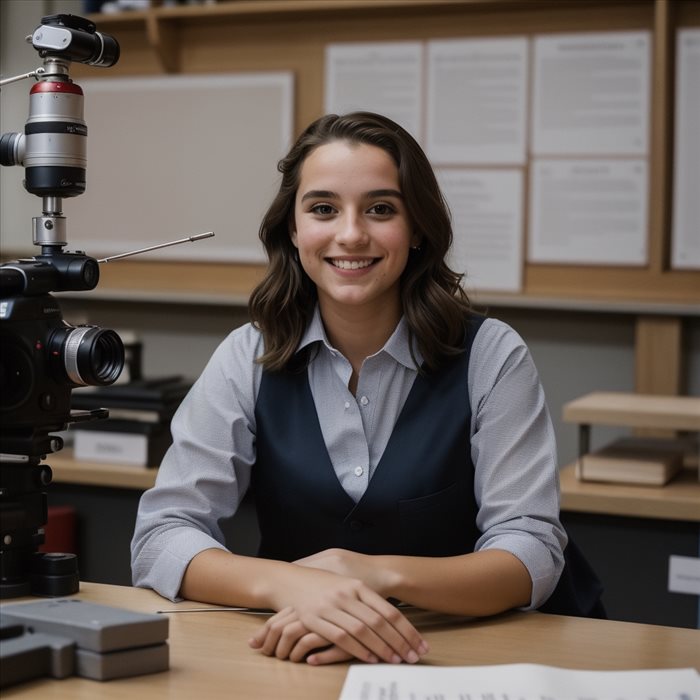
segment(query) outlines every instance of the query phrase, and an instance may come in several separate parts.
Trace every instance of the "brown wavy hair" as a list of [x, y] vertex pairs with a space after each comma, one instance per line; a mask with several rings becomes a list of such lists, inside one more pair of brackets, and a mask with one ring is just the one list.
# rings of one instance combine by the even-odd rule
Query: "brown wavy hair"
[[461, 282], [463, 276], [450, 269], [445, 260], [453, 238], [450, 214], [429, 161], [420, 146], [406, 130], [385, 116], [367, 112], [355, 112], [345, 115], [326, 115], [315, 121], [302, 133], [287, 155], [277, 164], [282, 176], [279, 190], [261, 223], [259, 235], [269, 260], [265, 276], [253, 291], [249, 301], [250, 318], [263, 334], [266, 351], [259, 360], [267, 370], [275, 371], [288, 367], [314, 311], [317, 299], [316, 287], [301, 266], [290, 233], [302, 165], [312, 151], [322, 145], [337, 140], [378, 146], [390, 155], [398, 167], [399, 183], [412, 229], [420, 243], [419, 249], [412, 249], [401, 279], [401, 297], [403, 310], [411, 335], [416, 341], [428, 370], [437, 368], [444, 359], [462, 351], [470, 304]]

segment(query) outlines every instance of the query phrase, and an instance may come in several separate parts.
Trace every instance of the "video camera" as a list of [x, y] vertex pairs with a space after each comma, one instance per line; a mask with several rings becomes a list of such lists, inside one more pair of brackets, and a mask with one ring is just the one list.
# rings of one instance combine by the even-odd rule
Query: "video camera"
[[41, 254], [0, 265], [0, 599], [30, 594], [58, 596], [78, 591], [77, 561], [74, 555], [38, 553], [48, 512], [45, 489], [51, 480], [51, 468], [41, 460], [64, 445], [58, 433], [74, 422], [107, 417], [107, 410], [71, 411], [71, 390], [75, 387], [113, 384], [124, 367], [124, 347], [117, 332], [87, 325], [73, 326], [63, 321], [60, 306], [50, 292], [93, 290], [99, 279], [99, 262], [82, 252], [63, 252], [67, 243], [66, 222], [62, 212], [62, 198], [81, 195], [85, 190], [87, 127], [83, 118], [83, 90], [68, 77], [72, 61], [109, 68], [119, 59], [119, 45], [113, 37], [97, 32], [93, 22], [69, 14], [48, 15], [28, 38], [43, 60], [43, 66], [32, 72], [1, 81], [0, 86], [32, 76], [37, 81], [30, 90], [29, 115], [23, 133], [4, 133], [0, 139], [0, 163], [5, 166], [20, 164], [25, 168], [24, 188], [42, 199], [42, 215], [33, 219], [33, 244], [41, 247]]

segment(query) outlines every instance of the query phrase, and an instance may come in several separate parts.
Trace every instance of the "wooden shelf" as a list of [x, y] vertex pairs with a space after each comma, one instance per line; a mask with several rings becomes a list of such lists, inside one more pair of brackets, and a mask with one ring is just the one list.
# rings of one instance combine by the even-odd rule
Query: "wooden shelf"
[[[652, 41], [650, 138], [649, 147], [649, 262], [642, 266], [604, 266], [528, 263], [523, 264], [523, 290], [517, 298], [522, 305], [557, 304], [562, 298], [587, 305], [617, 303], [650, 307], [656, 305], [679, 308], [679, 315], [698, 315], [700, 270], [671, 270], [669, 262], [672, 190], [673, 98], [673, 69], [676, 28], [700, 26], [700, 2], [689, 0], [233, 0], [204, 5], [165, 7], [156, 2], [148, 10], [91, 15], [99, 30], [114, 34], [121, 46], [121, 59], [105, 78], [183, 73], [190, 75], [226, 72], [292, 71], [295, 77], [294, 132], [298, 132], [324, 110], [324, 51], [332, 42], [413, 41], [452, 38], [481, 38], [520, 35], [531, 37], [549, 33], [616, 31], [649, 31]], [[126, 261], [105, 272], [104, 289], [170, 291], [173, 279], [178, 278], [173, 291], [196, 294], [221, 293], [243, 298], [263, 272], [263, 267], [221, 263], [191, 263], [186, 275], [178, 274], [181, 262], [131, 263]], [[75, 77], [94, 77], [94, 68], [75, 64]]]
[[561, 489], [561, 510], [565, 511], [681, 521], [700, 522], [700, 483], [695, 470], [687, 469], [663, 487], [642, 486], [578, 481], [575, 472], [575, 464], [569, 464], [560, 471]]
[[[561, 510], [568, 511], [700, 522], [700, 484], [697, 462], [665, 485], [659, 487], [653, 486], [595, 482], [578, 480], [575, 463], [563, 468], [560, 473], [561, 485]], [[563, 408], [563, 421], [579, 425], [582, 454], [588, 451], [589, 425], [609, 425], [658, 430], [700, 432], [700, 398], [612, 392], [594, 392], [565, 404]]]
[[565, 404], [563, 408], [563, 420], [568, 423], [625, 426], [629, 427], [687, 431], [700, 431], [700, 398], [680, 396], [663, 396], [616, 392], [594, 392]]
[[374, 16], [389, 12], [394, 13], [400, 9], [403, 13], [414, 11], [421, 12], [464, 7], [490, 9], [496, 7], [521, 6], [542, 4], [542, 0], [230, 0], [206, 5], [176, 6], [161, 7], [157, 4], [146, 10], [111, 14], [94, 14], [89, 17], [97, 23], [100, 30], [110, 33], [134, 28], [144, 32], [148, 43], [157, 56], [161, 67], [166, 73], [178, 73], [182, 67], [180, 58], [181, 44], [180, 30], [182, 26], [212, 22], [234, 23], [290, 19], [296, 21], [310, 15], [316, 18], [320, 16], [333, 16], [340, 19], [361, 12], [371, 12]]
[[46, 461], [53, 470], [53, 483], [69, 483], [82, 485], [145, 490], [153, 486], [158, 472], [157, 468], [148, 468], [136, 466], [76, 461], [73, 457], [73, 451], [67, 448], [58, 453], [49, 455]]

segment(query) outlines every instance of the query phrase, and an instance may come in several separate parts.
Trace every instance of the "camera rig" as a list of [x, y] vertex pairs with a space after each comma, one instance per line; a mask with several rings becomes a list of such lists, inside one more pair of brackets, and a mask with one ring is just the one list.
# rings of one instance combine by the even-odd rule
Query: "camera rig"
[[66, 225], [61, 199], [82, 194], [85, 190], [87, 127], [83, 118], [83, 91], [69, 76], [69, 65], [74, 61], [101, 67], [111, 67], [119, 60], [119, 45], [113, 37], [98, 32], [93, 22], [73, 15], [59, 14], [44, 17], [28, 39], [44, 61], [36, 70], [0, 81], [0, 87], [29, 77], [37, 80], [30, 91], [29, 115], [23, 133], [4, 133], [0, 138], [0, 164], [25, 166], [24, 189], [42, 199], [42, 216], [33, 218], [33, 244], [42, 247], [38, 256], [0, 264], [0, 599], [28, 595], [61, 596], [76, 592], [79, 586], [76, 556], [64, 553], [39, 553], [48, 512], [45, 490], [52, 478], [51, 467], [41, 461], [64, 446], [58, 434], [71, 423], [109, 417], [106, 409], [71, 411], [71, 390], [78, 386], [106, 386], [117, 380], [124, 366], [124, 345], [116, 332], [89, 325], [72, 326], [63, 320], [60, 307], [50, 292], [87, 291], [98, 285], [100, 263], [214, 236], [211, 231], [96, 260], [81, 251], [63, 251], [67, 244]]
[[51, 466], [41, 463], [47, 454], [60, 450], [64, 441], [56, 434], [75, 421], [107, 417], [107, 410], [72, 412], [70, 405], [72, 387], [111, 384], [118, 378], [124, 364], [124, 347], [116, 332], [93, 326], [72, 326], [63, 320], [59, 304], [49, 293], [61, 291], [88, 291], [99, 283], [99, 262], [80, 251], [67, 253], [66, 222], [62, 212], [62, 198], [80, 195], [85, 191], [87, 127], [83, 119], [83, 91], [68, 75], [71, 61], [104, 67], [114, 66], [119, 57], [119, 45], [113, 37], [98, 32], [93, 22], [73, 15], [59, 14], [44, 17], [29, 39], [44, 63], [32, 72], [1, 81], [0, 86], [29, 77], [37, 79], [30, 91], [29, 114], [23, 133], [5, 133], [0, 139], [0, 164], [9, 166], [19, 164], [25, 167], [24, 188], [42, 199], [42, 215], [33, 219], [33, 244], [41, 247], [41, 253], [32, 258], [3, 263], [0, 272], [0, 599], [25, 595], [64, 595], [78, 591], [77, 561], [74, 554], [40, 554], [48, 509], [45, 489], [51, 480]]

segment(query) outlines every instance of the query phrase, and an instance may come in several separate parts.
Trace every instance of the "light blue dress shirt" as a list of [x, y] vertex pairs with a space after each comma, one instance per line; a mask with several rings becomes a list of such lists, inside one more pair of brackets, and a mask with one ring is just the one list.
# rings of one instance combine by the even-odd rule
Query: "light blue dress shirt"
[[[164, 596], [176, 601], [185, 569], [194, 556], [207, 548], [225, 548], [220, 520], [233, 515], [248, 489], [255, 460], [255, 406], [263, 369], [255, 360], [263, 351], [262, 335], [250, 323], [235, 330], [222, 342], [172, 420], [173, 444], [162, 462], [155, 485], [141, 499], [132, 546], [132, 566], [134, 585], [153, 588]], [[530, 608], [537, 608], [550, 596], [561, 574], [566, 535], [559, 521], [559, 486], [554, 433], [538, 374], [526, 345], [514, 330], [499, 320], [485, 319], [474, 340], [464, 398], [471, 403], [471, 455], [475, 470], [475, 495], [478, 508], [477, 525], [482, 534], [475, 549], [503, 549], [518, 557], [529, 571], [533, 585]], [[383, 348], [363, 362], [355, 396], [347, 389], [352, 369], [346, 358], [329, 344], [318, 309], [299, 346], [314, 344], [319, 348], [308, 368], [308, 378], [328, 453], [341, 485], [356, 502], [362, 497], [383, 452], [418, 371], [410, 352], [408, 328], [403, 319]], [[414, 353], [419, 364], [422, 359], [416, 348]]]

